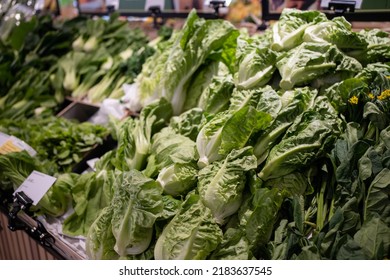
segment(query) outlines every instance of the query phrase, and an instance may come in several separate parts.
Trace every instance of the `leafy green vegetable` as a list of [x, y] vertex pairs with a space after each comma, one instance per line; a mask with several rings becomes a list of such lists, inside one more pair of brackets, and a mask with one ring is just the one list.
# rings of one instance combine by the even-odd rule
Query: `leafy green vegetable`
[[111, 224], [112, 224], [112, 231], [116, 241], [114, 248], [117, 253], [121, 256], [129, 255], [136, 255], [141, 253], [147, 249], [152, 239], [153, 226], [159, 214], [163, 211], [162, 190], [155, 181], [142, 175], [142, 173], [136, 170], [121, 173], [116, 179], [114, 189], [114, 195], [110, 204], [113, 209]]
[[193, 108], [183, 113], [179, 116], [173, 116], [170, 121], [170, 125], [175, 131], [177, 133], [187, 137], [196, 142], [196, 138], [201, 128], [206, 121], [206, 119], [203, 110], [199, 108]]
[[[264, 181], [286, 175], [302, 167], [306, 166], [325, 153], [333, 143], [336, 137], [335, 136], [339, 130], [340, 122], [334, 112], [327, 112], [326, 110], [334, 110], [325, 100], [324, 104], [325, 108], [315, 110], [315, 107], [303, 113], [302, 118], [291, 126], [287, 131], [280, 143], [272, 148], [263, 168], [258, 176]], [[321, 103], [315, 105], [320, 106]]]
[[272, 235], [274, 224], [275, 224], [283, 201], [283, 197], [280, 191], [275, 188], [271, 189], [261, 188], [254, 191], [254, 193], [248, 199], [246, 203], [244, 203], [239, 211], [240, 225], [245, 231], [246, 237], [248, 241], [250, 250], [257, 259], [260, 251], [263, 246], [266, 246]]
[[249, 260], [254, 259], [253, 255], [249, 249], [249, 243], [243, 231], [238, 229], [228, 228], [224, 234], [223, 239], [219, 245], [215, 250], [210, 257], [210, 259], [221, 260]]
[[191, 163], [196, 163], [198, 156], [196, 147], [196, 143], [190, 139], [184, 136], [174, 133], [173, 129], [168, 127], [163, 129], [158, 133], [155, 134], [152, 139], [152, 143], [150, 149], [150, 154], [148, 158], [148, 163], [144, 172], [145, 176], [153, 178], [156, 177], [161, 170], [171, 165], [176, 163], [181, 164]]
[[190, 81], [188, 83], [187, 95], [185, 99], [185, 102], [183, 107], [183, 111], [187, 111], [193, 108], [198, 107], [198, 103], [201, 96], [204, 92], [209, 86], [213, 78], [218, 75], [219, 72], [222, 72], [226, 74], [230, 72], [227, 67], [224, 63], [214, 60], [206, 60], [192, 76]]
[[186, 199], [181, 206], [179, 211], [173, 219], [166, 225], [155, 246], [154, 255], [156, 260], [185, 260], [206, 259], [209, 254], [218, 246], [222, 239], [222, 231], [215, 221], [210, 210], [201, 202], [200, 196], [194, 193], [189, 193]]
[[46, 193], [39, 202], [37, 206], [39, 209], [39, 214], [45, 214], [54, 217], [59, 217], [65, 214], [67, 210], [68, 210], [72, 200], [71, 191], [72, 187], [76, 184], [79, 175], [74, 173], [65, 173], [58, 176], [56, 181], [52, 187]]
[[114, 172], [107, 172], [103, 171], [99, 173], [94, 172], [82, 174], [77, 180], [76, 184], [73, 185], [71, 191], [74, 203], [73, 207], [74, 211], [71, 215], [67, 217], [63, 223], [63, 233], [72, 236], [80, 236], [78, 235], [86, 236], [91, 226], [102, 210], [104, 208], [109, 205], [112, 198], [113, 188], [116, 189], [113, 185], [116, 181], [117, 174]]
[[99, 215], [88, 230], [86, 242], [86, 250], [87, 256], [91, 259], [103, 260], [106, 259], [111, 260], [118, 259], [119, 255], [114, 251], [115, 239], [112, 230], [111, 219], [112, 221], [113, 211], [112, 207], [108, 206], [101, 211]]
[[96, 125], [87, 122], [81, 123], [71, 120], [55, 117], [49, 117], [47, 118], [36, 118], [20, 120], [2, 120], [0, 123], [0, 130], [8, 135], [12, 135], [23, 140], [36, 150], [40, 160], [48, 160], [61, 172], [69, 172], [76, 163], [80, 162], [85, 153], [93, 149], [95, 145], [103, 143], [103, 138], [108, 134], [107, 129], [100, 125]]
[[118, 141], [118, 145], [115, 153], [111, 153], [112, 158], [111, 163], [118, 169], [124, 171], [129, 171], [134, 169], [139, 170], [143, 170], [146, 166], [152, 143], [152, 137], [168, 124], [172, 113], [172, 107], [166, 100], [162, 98], [151, 103], [144, 108], [137, 119], [128, 118], [119, 123], [117, 129], [118, 131], [116, 136]]
[[23, 151], [19, 152], [14, 152], [6, 154], [0, 154], [0, 165], [1, 169], [0, 180], [0, 189], [7, 191], [12, 191], [12, 192], [18, 188], [30, 174], [33, 170], [43, 171], [40, 167], [39, 163], [33, 157], [29, 155], [27, 151]]
[[196, 164], [189, 162], [191, 163], [175, 163], [161, 169], [156, 180], [162, 187], [164, 189], [164, 193], [169, 194], [173, 196], [183, 195], [187, 193], [191, 190], [196, 187], [197, 181], [198, 172], [198, 168]]
[[296, 86], [308, 84], [308, 83], [316, 78], [329, 72], [341, 72], [348, 73], [352, 76], [361, 70], [362, 68], [361, 64], [355, 59], [345, 55], [333, 45], [328, 43], [304, 43], [280, 56], [276, 64], [282, 78], [280, 82], [280, 87], [283, 89], [290, 89]]
[[270, 126], [265, 130], [254, 136], [254, 153], [258, 160], [258, 164], [261, 164], [268, 156], [270, 149], [279, 142], [279, 140], [298, 117], [306, 110], [313, 106], [314, 100], [318, 92], [306, 88], [297, 88], [291, 91], [284, 92], [280, 99], [282, 104], [282, 107]]
[[249, 38], [243, 38], [239, 37], [237, 41], [237, 58], [238, 70], [236, 76], [236, 85], [238, 89], [248, 89], [263, 86], [269, 82], [273, 74], [276, 69], [275, 65], [277, 56], [270, 48], [261, 46], [261, 40], [260, 42], [255, 39]]
[[205, 89], [200, 97], [199, 101], [197, 106], [205, 111], [206, 113], [213, 114], [226, 110], [229, 106], [229, 100], [232, 93], [234, 87], [233, 78], [231, 74], [227, 73], [223, 76], [214, 76], [210, 82], [210, 84]]
[[295, 9], [284, 9], [277, 23], [273, 25], [272, 29], [273, 41], [271, 46], [273, 51], [277, 51], [288, 50], [293, 48], [297, 46], [303, 42], [303, 36], [305, 29], [312, 25], [322, 22], [327, 20], [325, 15], [317, 11], [302, 11]]
[[222, 159], [224, 155], [226, 155], [234, 149], [239, 149], [244, 147], [253, 133], [265, 128], [269, 125], [271, 118], [268, 114], [257, 111], [253, 106], [246, 106], [237, 111], [225, 111], [215, 115], [210, 121], [205, 124], [199, 133], [196, 141], [199, 157], [198, 166], [202, 167], [206, 166], [216, 160]]
[[350, 50], [353, 49], [365, 49], [368, 44], [362, 35], [358, 33], [352, 31], [352, 25], [343, 17], [336, 17], [331, 20], [324, 21], [314, 25], [309, 26], [305, 29], [303, 37], [303, 41], [308, 42], [324, 43], [325, 42], [331, 43], [335, 45], [340, 49]]
[[226, 156], [226, 158], [220, 161], [216, 161], [199, 171], [199, 175], [198, 190], [202, 201], [211, 211], [217, 223], [221, 225], [225, 223], [227, 218], [236, 212], [242, 203], [242, 194], [245, 186], [246, 178], [246, 171], [253, 170], [257, 167], [256, 159], [253, 155], [252, 148], [247, 147], [239, 150], [234, 150]]
[[[209, 55], [214, 51], [220, 50], [223, 48], [225, 41], [229, 42], [229, 39], [232, 35], [235, 39], [239, 34], [229, 22], [219, 20], [215, 21], [207, 21], [198, 17], [194, 10], [189, 15], [183, 28], [177, 35], [171, 38], [170, 48], [166, 48], [162, 54], [156, 55], [156, 59], [150, 59], [147, 63], [151, 66], [145, 66], [145, 70], [138, 79], [141, 100], [141, 104], [145, 104], [145, 100], [155, 96], [160, 97], [164, 97], [172, 104], [174, 115], [178, 115], [184, 111], [183, 108], [186, 98], [186, 85], [192, 76], [206, 60]], [[147, 68], [153, 66], [153, 70]], [[147, 71], [151, 72], [146, 75]]]

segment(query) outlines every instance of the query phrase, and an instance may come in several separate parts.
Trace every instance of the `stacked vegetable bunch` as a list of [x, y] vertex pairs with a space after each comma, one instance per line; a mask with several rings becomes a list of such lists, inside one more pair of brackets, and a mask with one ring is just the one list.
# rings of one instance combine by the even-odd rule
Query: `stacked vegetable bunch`
[[54, 71], [58, 59], [70, 51], [72, 42], [76, 33], [77, 27], [77, 21], [69, 21], [61, 25], [56, 25], [50, 17], [46, 16], [34, 17], [29, 21], [22, 21], [17, 25], [12, 28], [8, 36], [3, 37], [0, 43], [0, 119], [18, 119], [27, 118], [36, 115], [52, 115], [64, 99], [64, 95], [56, 93], [53, 88], [50, 78]]
[[153, 54], [158, 42], [170, 36], [169, 28], [165, 29], [155, 41], [148, 43], [148, 37], [139, 29], [130, 28], [127, 21], [120, 20], [117, 14], [113, 14], [108, 20], [79, 17], [65, 21], [54, 20], [49, 16], [34, 16], [30, 21], [21, 21], [11, 29], [0, 41], [0, 119], [20, 119], [40, 115], [51, 115], [56, 112], [66, 96], [70, 95], [78, 99], [86, 98], [93, 103], [99, 103], [107, 97], [118, 98], [123, 95], [122, 86], [126, 82], [130, 84], [141, 70], [142, 65], [146, 58]]
[[253, 37], [237, 30], [227, 21], [201, 19], [192, 11], [183, 29], [178, 32], [145, 63], [134, 84], [138, 103], [135, 108], [142, 108], [139, 118], [114, 123], [117, 148], [107, 153], [98, 161], [95, 172], [83, 174], [71, 189], [74, 211], [64, 222], [63, 229], [65, 234], [86, 237], [86, 252], [91, 259], [381, 259], [389, 257], [390, 236], [389, 195], [389, 137], [390, 43], [389, 34], [378, 30], [354, 32], [343, 17], [329, 20], [321, 13], [314, 11], [285, 10], [273, 28]]
[[85, 99], [92, 103], [99, 103], [108, 98], [118, 98], [122, 97], [124, 93], [121, 86], [125, 83], [132, 83], [134, 79], [141, 70], [142, 65], [147, 58], [153, 54], [158, 42], [170, 36], [170, 32], [165, 31], [170, 29], [164, 29], [156, 40], [148, 43], [148, 39], [144, 32], [139, 29], [130, 29], [127, 22], [118, 20], [116, 16], [112, 15], [109, 21], [100, 18], [86, 21], [85, 25], [80, 29], [80, 33], [76, 40], [73, 41], [72, 46], [73, 50], [62, 57], [58, 64], [59, 66], [55, 75], [53, 78], [56, 82], [56, 90], [70, 95], [76, 99]]

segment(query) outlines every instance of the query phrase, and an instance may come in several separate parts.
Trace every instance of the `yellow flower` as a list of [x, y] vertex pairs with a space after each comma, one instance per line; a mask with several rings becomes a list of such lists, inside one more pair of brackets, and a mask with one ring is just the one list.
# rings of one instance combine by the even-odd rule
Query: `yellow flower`
[[368, 96], [370, 99], [374, 99], [376, 97], [371, 93], [369, 93]]
[[390, 89], [386, 89], [388, 90], [383, 91], [378, 97], [379, 100], [382, 100], [390, 98]]
[[358, 100], [359, 101], [357, 96], [352, 96], [349, 100], [348, 99], [349, 103], [354, 104], [358, 104]]

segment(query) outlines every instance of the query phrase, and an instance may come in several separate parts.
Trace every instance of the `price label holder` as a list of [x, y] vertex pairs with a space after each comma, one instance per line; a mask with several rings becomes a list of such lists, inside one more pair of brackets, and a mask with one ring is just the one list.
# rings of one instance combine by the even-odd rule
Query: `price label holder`
[[53, 240], [53, 238], [46, 230], [41, 223], [35, 220], [26, 214], [32, 205], [37, 205], [40, 200], [54, 183], [56, 178], [34, 170], [13, 194], [14, 197], [13, 202], [8, 214], [8, 228], [13, 231], [20, 230], [25, 230], [42, 244], [47, 246], [50, 242], [47, 240]]
[[17, 193], [22, 192], [31, 199], [32, 205], [37, 205], [40, 200], [54, 183], [56, 180], [56, 178], [40, 172], [34, 170], [14, 193], [14, 195]]
[[8, 214], [8, 228], [12, 231], [23, 230], [31, 237], [36, 240], [50, 252], [59, 259], [69, 259], [80, 260], [84, 258], [74, 250], [66, 243], [58, 237], [54, 233], [47, 231], [42, 222], [30, 215], [29, 210], [32, 205], [37, 205], [41, 199], [54, 183], [56, 178], [34, 170], [13, 194], [13, 202]]

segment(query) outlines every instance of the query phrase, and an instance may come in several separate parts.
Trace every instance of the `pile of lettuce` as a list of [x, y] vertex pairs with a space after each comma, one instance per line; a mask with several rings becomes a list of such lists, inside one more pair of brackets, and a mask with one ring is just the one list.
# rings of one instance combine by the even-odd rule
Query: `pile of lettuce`
[[348, 22], [342, 17], [329, 20], [320, 12], [286, 9], [273, 27], [261, 34], [250, 36], [244, 31], [240, 31], [224, 20], [205, 21], [191, 11], [183, 28], [178, 31], [147, 60], [134, 84], [136, 101], [133, 105], [140, 111], [139, 117], [112, 122], [112, 133], [117, 142], [117, 147], [103, 155], [95, 166], [95, 171], [80, 175], [66, 193], [74, 212], [62, 223], [65, 235], [86, 237], [86, 252], [90, 259], [220, 259], [387, 259], [390, 255], [390, 41], [388, 33], [377, 30], [354, 32]]

